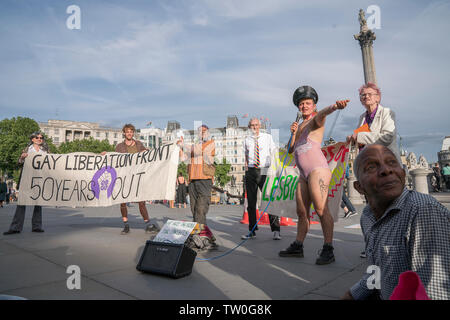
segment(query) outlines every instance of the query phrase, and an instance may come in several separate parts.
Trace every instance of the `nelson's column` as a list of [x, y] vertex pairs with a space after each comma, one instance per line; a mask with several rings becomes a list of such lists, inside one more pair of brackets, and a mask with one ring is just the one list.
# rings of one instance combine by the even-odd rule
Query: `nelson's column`
[[[359, 9], [359, 16], [360, 30], [359, 34], [354, 35], [355, 40], [358, 40], [361, 48], [362, 54], [363, 65], [364, 75], [364, 79], [365, 83], [371, 82], [377, 84], [374, 60], [373, 49], [373, 42], [376, 38], [375, 33], [367, 27], [367, 23], [363, 9]], [[348, 187], [349, 198], [352, 203], [357, 204], [363, 204], [363, 197], [353, 188], [353, 183], [356, 179], [353, 170], [353, 162], [356, 157], [356, 150], [354, 150], [350, 155], [351, 170], [349, 170]]]

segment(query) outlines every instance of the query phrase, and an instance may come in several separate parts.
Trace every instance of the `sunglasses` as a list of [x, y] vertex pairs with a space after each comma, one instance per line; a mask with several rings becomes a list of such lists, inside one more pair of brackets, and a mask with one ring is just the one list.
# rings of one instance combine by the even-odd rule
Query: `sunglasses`
[[33, 137], [36, 139], [42, 140], [45, 139], [41, 136], [37, 137]]

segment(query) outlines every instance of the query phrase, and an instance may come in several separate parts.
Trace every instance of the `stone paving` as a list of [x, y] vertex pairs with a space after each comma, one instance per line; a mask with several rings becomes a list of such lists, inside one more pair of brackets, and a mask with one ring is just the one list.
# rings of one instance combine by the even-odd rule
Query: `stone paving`
[[[103, 208], [43, 208], [44, 233], [31, 233], [31, 207], [27, 211], [24, 229], [20, 234], [6, 236], [1, 233], [7, 230], [14, 214], [15, 204], [9, 204], [0, 210], [0, 295], [9, 295], [32, 299], [137, 299], [250, 300], [282, 299], [323, 300], [339, 299], [347, 289], [357, 281], [366, 270], [366, 261], [358, 255], [365, 248], [359, 224], [360, 214], [347, 219], [341, 219], [335, 224], [334, 239], [336, 262], [323, 266], [315, 265], [315, 260], [323, 242], [320, 225], [313, 225], [305, 242], [305, 258], [282, 258], [278, 256], [278, 251], [287, 247], [295, 238], [296, 226], [282, 227], [282, 240], [274, 241], [269, 226], [260, 226], [256, 239], [249, 240], [231, 253], [221, 258], [209, 261], [195, 260], [192, 274], [184, 278], [174, 279], [158, 275], [140, 273], [136, 267], [145, 243], [151, 237], [143, 231], [143, 223], [136, 204], [129, 208], [129, 216], [131, 231], [129, 235], [120, 235], [122, 225], [118, 206]], [[241, 242], [240, 236], [247, 233], [248, 225], [239, 223], [243, 215], [242, 205], [212, 205], [208, 214], [208, 224], [218, 240], [219, 250], [201, 253], [196, 257], [205, 259], [221, 255]], [[161, 226], [169, 219], [192, 221], [192, 216], [189, 209], [171, 209], [161, 204], [148, 205], [150, 216]], [[78, 265], [81, 271], [81, 289], [68, 290], [66, 281], [70, 275], [66, 272], [69, 265]], [[449, 207], [450, 198], [448, 194], [438, 194], [439, 200]], [[360, 213], [362, 206], [356, 206]]]

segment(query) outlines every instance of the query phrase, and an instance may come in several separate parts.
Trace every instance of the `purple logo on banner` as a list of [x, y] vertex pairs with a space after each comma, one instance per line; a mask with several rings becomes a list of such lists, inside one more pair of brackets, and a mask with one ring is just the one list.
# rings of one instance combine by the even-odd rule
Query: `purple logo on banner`
[[[91, 182], [91, 187], [94, 194], [97, 199], [99, 199], [101, 189], [102, 190], [107, 190], [107, 199], [111, 196], [113, 189], [115, 185], [117, 174], [114, 168], [107, 166], [97, 171], [94, 175]], [[109, 175], [106, 174], [109, 173]]]

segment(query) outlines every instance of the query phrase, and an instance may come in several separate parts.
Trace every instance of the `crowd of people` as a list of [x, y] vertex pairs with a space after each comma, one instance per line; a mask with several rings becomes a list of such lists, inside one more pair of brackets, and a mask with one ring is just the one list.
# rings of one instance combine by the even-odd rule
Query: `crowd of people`
[[[350, 148], [359, 151], [352, 169], [357, 178], [353, 186], [368, 202], [361, 215], [361, 227], [365, 242], [365, 255], [369, 264], [377, 266], [381, 269], [381, 288], [373, 289], [367, 285], [369, 274], [364, 274], [361, 279], [343, 295], [343, 299], [389, 299], [397, 284], [400, 274], [406, 271], [414, 271], [422, 282], [430, 299], [450, 299], [450, 249], [450, 211], [431, 196], [406, 189], [405, 184], [405, 171], [402, 166], [396, 139], [397, 134], [395, 114], [393, 110], [381, 105], [381, 91], [374, 83], [367, 83], [359, 88], [359, 97], [364, 110], [355, 126], [357, 130], [348, 135], [346, 141]], [[309, 86], [302, 86], [295, 90], [293, 97], [294, 106], [301, 112], [302, 121], [294, 122], [290, 125], [291, 138], [288, 152], [293, 154], [300, 175], [296, 191], [296, 211], [298, 218], [296, 239], [289, 247], [279, 252], [279, 257], [304, 258], [304, 246], [310, 226], [310, 208], [312, 203], [319, 217], [323, 234], [323, 244], [315, 263], [321, 266], [332, 263], [339, 258], [334, 255], [333, 238], [334, 222], [328, 207], [328, 189], [332, 173], [321, 150], [326, 118], [335, 111], [344, 109], [350, 100], [338, 100], [333, 104], [320, 110], [317, 109], [318, 95], [315, 89]], [[182, 136], [177, 143], [180, 149], [180, 160], [188, 162], [188, 183], [182, 175], [177, 176], [176, 204], [186, 207], [188, 195], [194, 223], [198, 223], [197, 235], [205, 235], [201, 247], [217, 249], [216, 239], [207, 225], [207, 214], [209, 210], [215, 170], [214, 164], [215, 144], [209, 133], [208, 125], [203, 124], [198, 129], [198, 140], [192, 144], [186, 144]], [[260, 131], [261, 124], [256, 117], [249, 120], [249, 135], [244, 141], [245, 161], [245, 185], [248, 201], [249, 233], [241, 237], [245, 240], [256, 239], [256, 212], [257, 192], [263, 188], [272, 159], [271, 154], [278, 151], [271, 135]], [[135, 130], [131, 124], [123, 127], [125, 140], [116, 146], [116, 152], [133, 153], [145, 150], [144, 146], [133, 138]], [[43, 135], [38, 132], [31, 135], [30, 144], [24, 150], [18, 162], [22, 164], [30, 153], [48, 153], [47, 149], [43, 147]], [[17, 206], [11, 226], [5, 235], [22, 232], [26, 206]], [[42, 232], [42, 207], [34, 206], [32, 222], [32, 232]], [[139, 202], [139, 209], [144, 221], [146, 231], [158, 231], [158, 226], [151, 223], [144, 202]], [[281, 240], [279, 216], [269, 215], [270, 225], [274, 240]], [[358, 213], [344, 193], [341, 204], [347, 218]], [[121, 234], [129, 234], [129, 229], [126, 204], [121, 204], [120, 209], [124, 226]], [[450, 165], [439, 171], [449, 190], [450, 178]]]

